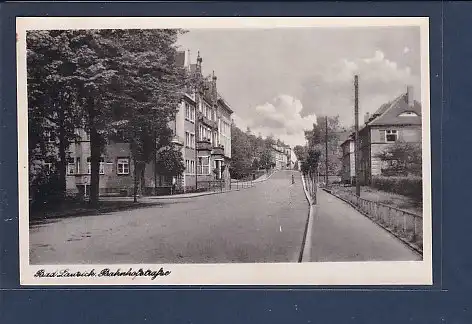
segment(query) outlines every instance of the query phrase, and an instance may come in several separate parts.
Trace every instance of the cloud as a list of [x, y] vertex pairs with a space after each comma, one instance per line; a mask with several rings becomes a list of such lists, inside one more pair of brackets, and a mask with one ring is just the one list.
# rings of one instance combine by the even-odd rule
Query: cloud
[[300, 115], [303, 108], [301, 101], [289, 95], [283, 94], [279, 94], [269, 102], [256, 106], [252, 114], [252, 118], [246, 121], [252, 132], [257, 135], [260, 133], [263, 137], [271, 135], [279, 139], [292, 146], [305, 144], [304, 131], [312, 128], [313, 124], [316, 124], [316, 114], [310, 114], [303, 117]]
[[377, 50], [368, 57], [353, 59], [342, 59], [331, 65], [306, 78], [303, 83], [303, 90], [302, 99], [303, 107], [302, 116], [315, 113], [321, 115], [340, 115], [340, 119], [343, 124], [349, 125], [353, 123], [354, 89], [353, 80], [356, 73], [359, 77], [359, 105], [361, 114], [374, 111], [383, 104], [394, 99], [400, 94], [406, 91], [407, 84], [416, 87], [415, 94], [420, 94], [420, 77], [412, 74], [410, 67], [406, 66], [401, 66], [396, 62], [387, 58], [383, 51]]

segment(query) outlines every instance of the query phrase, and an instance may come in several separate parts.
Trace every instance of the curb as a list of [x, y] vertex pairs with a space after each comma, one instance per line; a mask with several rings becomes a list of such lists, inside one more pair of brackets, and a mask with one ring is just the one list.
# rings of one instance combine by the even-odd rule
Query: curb
[[352, 207], [361, 214], [366, 217], [378, 226], [388, 232], [396, 238], [406, 245], [415, 252], [423, 256], [423, 251], [416, 245], [408, 241], [391, 230], [385, 226], [377, 222], [366, 213], [359, 209], [356, 205], [334, 193], [331, 190], [322, 188], [324, 191], [328, 193], [346, 203]]
[[238, 191], [254, 187], [254, 184], [260, 183], [268, 180], [273, 174], [277, 172], [278, 171], [274, 171], [273, 173], [269, 175], [266, 179], [260, 180], [255, 180], [253, 181], [253, 185], [245, 188], [233, 189], [224, 191], [206, 192], [202, 192], [202, 193], [190, 196], [178, 196], [178, 195], [171, 197], [149, 197], [146, 199], [161, 200], [165, 200], [182, 199], [186, 199], [204, 196], [209, 195], [221, 194], [236, 191]]
[[303, 174], [301, 174], [302, 182], [305, 195], [309, 205], [309, 210], [305, 228], [300, 254], [298, 262], [300, 263], [305, 262], [310, 262], [311, 260], [312, 231], [314, 219], [314, 214], [315, 216], [317, 210], [315, 205], [313, 204], [313, 200], [309, 197], [305, 181]]
[[178, 195], [171, 197], [147, 197], [147, 199], [158, 200], [168, 200], [183, 199], [187, 199], [204, 196], [210, 195], [221, 194], [248, 189], [254, 187], [254, 186], [243, 188], [223, 191], [209, 192], [202, 192], [202, 193], [190, 196], [178, 196]]

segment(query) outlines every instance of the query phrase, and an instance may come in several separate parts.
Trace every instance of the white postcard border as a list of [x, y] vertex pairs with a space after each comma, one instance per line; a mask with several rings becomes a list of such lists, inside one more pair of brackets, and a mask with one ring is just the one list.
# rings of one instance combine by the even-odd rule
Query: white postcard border
[[[432, 220], [431, 175], [430, 108], [429, 50], [429, 17], [335, 17], [331, 18], [307, 17], [233, 17], [227, 18], [211, 17], [40, 17], [17, 17], [17, 111], [18, 123], [19, 231], [20, 285], [202, 285], [326, 285], [334, 286], [369, 285], [432, 285]], [[419, 26], [421, 35], [421, 80], [423, 155], [423, 260], [402, 262], [345, 262], [289, 263], [224, 264], [183, 264], [79, 265], [29, 265], [29, 248], [28, 149], [27, 83], [26, 72], [26, 30], [135, 28], [181, 28], [185, 29], [208, 28], [283, 28], [332, 27], [375, 27]], [[69, 273], [79, 272], [86, 273], [94, 269], [95, 276], [85, 277], [55, 277], [51, 278], [35, 277], [36, 272], [43, 270], [50, 273], [61, 271], [68, 268]], [[108, 268], [111, 273], [119, 269], [124, 272], [131, 270], [144, 273], [148, 270], [148, 276], [125, 276], [97, 275]], [[167, 275], [152, 277], [162, 268], [163, 273], [170, 271]]]

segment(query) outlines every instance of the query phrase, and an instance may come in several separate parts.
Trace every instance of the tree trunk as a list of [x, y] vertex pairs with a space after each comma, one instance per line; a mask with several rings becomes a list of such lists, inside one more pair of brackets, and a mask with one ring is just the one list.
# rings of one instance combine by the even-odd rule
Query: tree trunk
[[89, 113], [90, 149], [91, 170], [90, 185], [90, 197], [89, 202], [91, 206], [97, 207], [99, 200], [99, 167], [101, 151], [101, 139], [96, 127], [94, 100], [90, 98], [88, 107]]
[[137, 200], [138, 182], [138, 166], [136, 162], [136, 158], [134, 158], [134, 185], [133, 200], [136, 204]]
[[140, 194], [143, 195], [144, 195], [146, 191], [145, 174], [146, 167], [146, 163], [140, 163], [140, 175], [139, 179], [140, 183]]
[[59, 187], [60, 197], [60, 201], [63, 201], [66, 195], [66, 174], [67, 162], [66, 151], [68, 143], [66, 143], [64, 113], [62, 109], [58, 109], [59, 125], [58, 140], [59, 138], [59, 150], [58, 173], [59, 181], [60, 189]]

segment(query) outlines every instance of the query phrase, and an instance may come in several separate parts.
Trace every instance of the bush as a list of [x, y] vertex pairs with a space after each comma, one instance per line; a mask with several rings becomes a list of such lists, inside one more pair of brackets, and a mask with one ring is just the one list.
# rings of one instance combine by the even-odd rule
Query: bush
[[50, 174], [40, 173], [30, 184], [30, 207], [34, 210], [40, 210], [50, 204], [55, 204], [61, 201], [62, 195], [60, 188], [60, 182], [58, 176], [55, 174]]
[[422, 178], [417, 176], [411, 176], [407, 177], [401, 176], [395, 176], [389, 177], [381, 176], [377, 176], [372, 178], [372, 187], [384, 191], [406, 196], [411, 198], [417, 201], [422, 201]]

